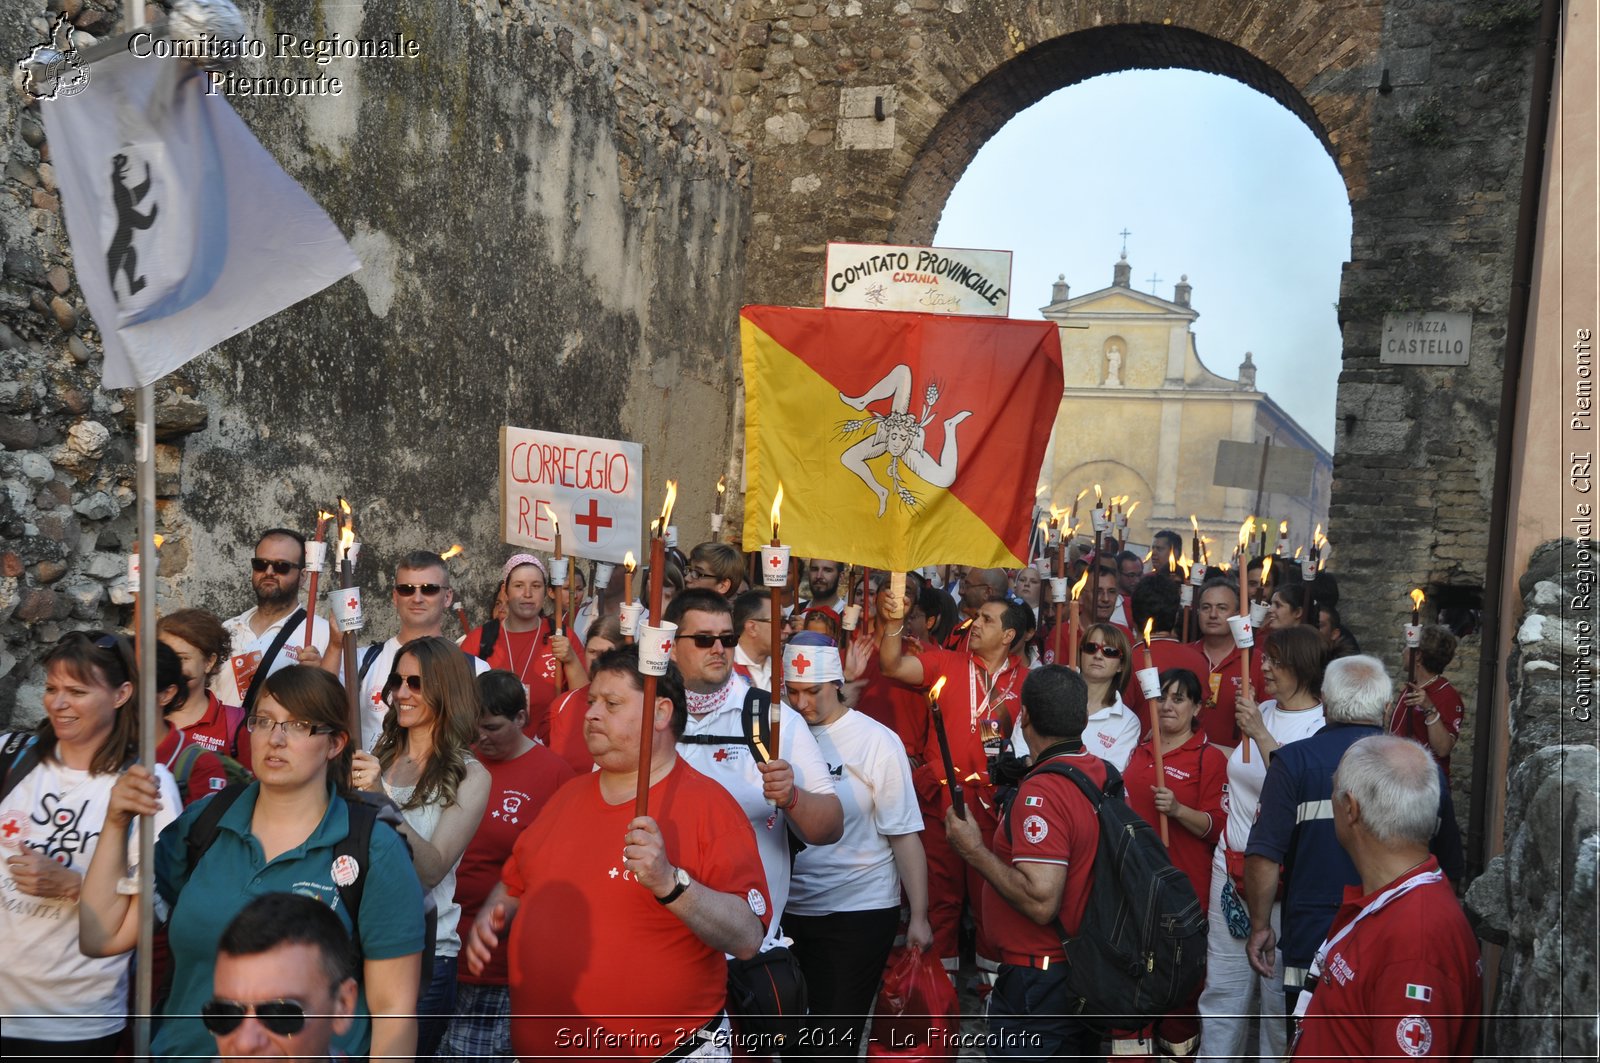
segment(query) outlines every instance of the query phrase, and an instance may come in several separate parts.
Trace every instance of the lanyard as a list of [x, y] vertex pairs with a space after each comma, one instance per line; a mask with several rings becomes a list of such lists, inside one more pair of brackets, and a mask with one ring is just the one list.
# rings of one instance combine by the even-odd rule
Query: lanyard
[[[987, 672], [980, 668], [976, 660], [969, 657], [969, 688], [970, 728], [973, 733], [978, 733], [980, 720], [991, 712], [996, 687], [1009, 671], [1011, 662], [1008, 658], [993, 676], [989, 677]], [[981, 685], [983, 698], [979, 702], [980, 681], [978, 675], [980, 671], [984, 671], [985, 679]], [[1002, 689], [1000, 700], [1004, 701], [1013, 695], [1009, 689]]]
[[1316, 953], [1308, 970], [1304, 989], [1298, 998], [1294, 1014], [1296, 1025], [1295, 1037], [1298, 1041], [1300, 1023], [1303, 1019], [1319, 982], [1327, 956], [1362, 920], [1380, 911], [1403, 895], [1420, 886], [1441, 882], [1444, 877], [1440, 869], [1414, 876], [1382, 893], [1362, 909], [1334, 935], [1325, 940]]

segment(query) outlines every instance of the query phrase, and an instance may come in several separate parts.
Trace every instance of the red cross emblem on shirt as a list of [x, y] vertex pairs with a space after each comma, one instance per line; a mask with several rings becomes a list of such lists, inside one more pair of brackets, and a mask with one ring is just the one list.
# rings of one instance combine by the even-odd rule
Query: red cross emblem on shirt
[[1048, 828], [1044, 820], [1037, 815], [1026, 818], [1024, 825], [1024, 835], [1030, 843], [1037, 844], [1042, 841], [1048, 833]]
[[0, 841], [9, 842], [15, 842], [24, 828], [19, 814], [13, 813], [6, 816], [4, 820], [0, 822]]
[[382, 703], [382, 692], [381, 687], [373, 690], [370, 696], [371, 703], [374, 705], [378, 705]]
[[806, 659], [802, 652], [795, 656], [792, 660], [795, 672], [800, 675], [803, 676], [812, 663]]
[[1397, 1040], [1402, 1050], [1408, 1055], [1419, 1056], [1425, 1054], [1432, 1047], [1433, 1037], [1431, 1027], [1425, 1018], [1418, 1016], [1408, 1016], [1400, 1021], [1396, 1034]]

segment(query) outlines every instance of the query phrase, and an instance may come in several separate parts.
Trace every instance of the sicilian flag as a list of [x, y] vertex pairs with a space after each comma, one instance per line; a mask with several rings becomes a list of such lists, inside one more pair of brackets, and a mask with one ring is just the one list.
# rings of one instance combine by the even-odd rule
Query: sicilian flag
[[135, 57], [120, 37], [91, 52], [88, 83], [73, 95], [44, 100], [41, 107], [61, 192], [77, 277], [105, 347], [104, 387], [147, 385], [229, 337], [311, 295], [360, 267], [356, 256], [326, 214], [257, 141], [221, 94], [207, 94], [204, 74], [183, 60]]
[[770, 508], [782, 482], [781, 537], [798, 555], [826, 557], [893, 571], [946, 563], [1016, 567], [1027, 562], [1038, 473], [1062, 393], [1062, 354], [1054, 322], [874, 311], [750, 306], [741, 313], [742, 358], [746, 385], [746, 456], [750, 486], [746, 494], [745, 549], [754, 550], [770, 537]]

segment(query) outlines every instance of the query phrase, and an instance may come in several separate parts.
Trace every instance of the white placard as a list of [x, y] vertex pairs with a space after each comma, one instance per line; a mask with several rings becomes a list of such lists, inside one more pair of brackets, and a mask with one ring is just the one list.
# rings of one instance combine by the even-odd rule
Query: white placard
[[548, 511], [553, 511], [562, 526], [565, 550], [575, 557], [620, 563], [629, 550], [638, 551], [642, 538], [642, 447], [635, 443], [509, 427], [501, 430], [501, 504], [503, 541], [508, 544], [553, 551], [555, 530]]
[[1406, 314], [1388, 314], [1384, 315], [1380, 349], [1380, 362], [1389, 364], [1467, 365], [1469, 361], [1472, 323], [1472, 314], [1468, 312], [1427, 312]]
[[1009, 313], [1012, 255], [1009, 251], [840, 243], [829, 243], [824, 281], [824, 307], [831, 308], [881, 310], [1006, 317]]

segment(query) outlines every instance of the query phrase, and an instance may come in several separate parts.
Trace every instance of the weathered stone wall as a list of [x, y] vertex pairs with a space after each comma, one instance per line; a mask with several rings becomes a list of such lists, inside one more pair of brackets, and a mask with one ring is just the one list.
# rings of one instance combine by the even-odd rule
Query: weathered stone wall
[[1600, 863], [1600, 735], [1594, 713], [1595, 632], [1600, 626], [1600, 604], [1590, 594], [1593, 566], [1593, 541], [1582, 544], [1588, 559], [1580, 560], [1579, 543], [1561, 539], [1536, 549], [1520, 582], [1523, 616], [1506, 673], [1510, 688], [1510, 744], [1504, 849], [1473, 884], [1466, 900], [1484, 938], [1503, 945], [1496, 1015], [1487, 1028], [1486, 1045], [1491, 1059], [1594, 1059], [1598, 1050], [1593, 1008], [1597, 990], [1597, 867]]
[[[422, 50], [416, 61], [246, 61], [242, 75], [338, 75], [346, 86], [340, 97], [234, 99], [247, 124], [348, 234], [365, 267], [353, 277], [233, 339], [174, 376], [161, 391], [167, 444], [161, 452], [162, 608], [201, 603], [227, 616], [249, 604], [246, 559], [259, 529], [279, 523], [304, 528], [341, 493], [355, 504], [374, 634], [390, 634], [386, 570], [404, 549], [466, 544], [455, 574], [480, 622], [505, 552], [498, 533], [497, 432], [504, 423], [643, 441], [654, 500], [665, 475], [682, 476], [684, 527], [703, 521], [729, 446], [745, 239], [749, 224], [749, 160], [695, 111], [717, 91], [704, 65], [718, 37], [674, 33], [672, 60], [640, 60], [617, 33], [628, 5], [454, 3], [420, 0], [323, 5], [310, 0], [245, 3], [253, 35], [413, 36]], [[129, 394], [100, 392], [97, 335], [75, 287], [38, 116], [10, 92], [0, 104], [0, 145], [7, 157], [0, 216], [7, 258], [0, 293], [0, 445], [6, 491], [0, 499], [0, 718], [38, 710], [36, 655], [65, 629], [126, 621], [125, 552], [134, 535]], [[19, 56], [40, 38], [38, 11], [0, 10], [0, 53]], [[690, 1], [656, 8], [714, 22], [720, 9]], [[581, 20], [597, 6], [615, 17], [595, 35]]]

